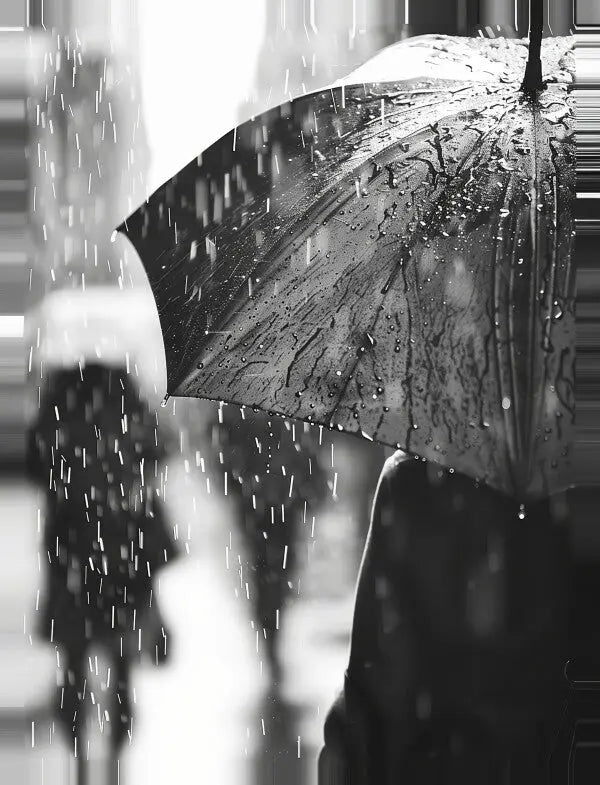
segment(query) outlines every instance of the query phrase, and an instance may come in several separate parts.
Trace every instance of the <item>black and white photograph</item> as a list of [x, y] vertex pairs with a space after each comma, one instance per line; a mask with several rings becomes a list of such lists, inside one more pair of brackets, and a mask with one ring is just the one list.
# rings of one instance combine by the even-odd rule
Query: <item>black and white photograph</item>
[[43, 0], [5, 0], [0, 13], [0, 506], [2, 541], [0, 644], [0, 781], [20, 785], [589, 785], [600, 782], [600, 399], [599, 225], [600, 8], [584, 0]]

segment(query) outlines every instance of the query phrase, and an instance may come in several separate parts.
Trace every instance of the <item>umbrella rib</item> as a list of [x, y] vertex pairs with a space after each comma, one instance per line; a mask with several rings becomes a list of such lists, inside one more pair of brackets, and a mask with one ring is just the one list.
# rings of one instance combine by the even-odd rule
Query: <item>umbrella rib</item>
[[[515, 312], [510, 297], [506, 302], [507, 310], [507, 321], [510, 326], [511, 332], [510, 350], [511, 356], [511, 361], [509, 362], [510, 382], [512, 393], [511, 400], [515, 413], [514, 417], [517, 434], [517, 443], [523, 448], [523, 442], [521, 408], [521, 397], [517, 393], [515, 374], [516, 361], [514, 336], [515, 330]], [[516, 281], [514, 261], [518, 252], [519, 234], [519, 214], [516, 208], [513, 211], [514, 217], [512, 221], [513, 232], [512, 230], [513, 239], [510, 257], [511, 262], [510, 269], [509, 292], [513, 292]]]
[[[533, 132], [533, 169], [534, 179], [532, 191], [532, 199], [530, 207], [530, 216], [532, 239], [533, 277], [532, 284], [530, 288], [530, 325], [529, 334], [532, 340], [535, 333], [535, 305], [537, 294], [539, 288], [537, 259], [538, 255], [540, 226], [538, 209], [539, 167], [538, 132], [537, 122], [539, 118], [539, 112], [537, 101], [532, 101], [531, 105]], [[535, 372], [533, 350], [530, 354], [530, 361], [529, 378], [534, 379]], [[537, 418], [531, 417], [528, 447], [531, 440], [531, 431], [536, 425]], [[543, 403], [544, 397], [540, 395], [540, 407]], [[531, 470], [531, 455], [528, 470], [528, 475]], [[538, 407], [538, 417], [540, 411]]]
[[[554, 170], [555, 204], [558, 204], [559, 176], [559, 167], [557, 163], [558, 153], [553, 143], [554, 139], [550, 141], [551, 151], [551, 157]], [[571, 253], [566, 260], [565, 283], [564, 290], [568, 299], [571, 289], [571, 279], [573, 267]], [[559, 230], [558, 232], [560, 213], [556, 210], [555, 227], [555, 258], [558, 258], [558, 246]]]
[[[492, 317], [492, 327], [494, 346], [494, 354], [499, 401], [502, 402], [504, 398], [503, 380], [500, 365], [500, 348], [496, 315], [500, 304], [499, 293], [496, 283], [498, 277], [503, 278], [504, 274], [502, 267], [503, 255], [497, 238], [500, 228], [501, 218], [498, 212], [493, 235], [494, 239], [494, 275], [492, 279], [492, 302], [493, 306]], [[513, 488], [516, 488], [515, 467], [512, 458], [517, 458], [518, 451], [513, 444], [511, 422], [514, 418], [509, 409], [503, 410], [506, 432], [505, 448], [507, 453], [507, 465]], [[504, 190], [502, 202], [505, 205], [511, 182], [511, 177], [508, 177]], [[511, 389], [514, 400], [514, 384], [511, 372]], [[512, 323], [509, 319], [509, 330]]]
[[[550, 264], [550, 280], [547, 285], [546, 296], [546, 305], [548, 312], [546, 319], [552, 320], [553, 316], [557, 274], [557, 261], [559, 253], [559, 218], [560, 214], [556, 209], [553, 230], [554, 235], [552, 244]], [[538, 141], [538, 124], [542, 118], [538, 107], [534, 105], [532, 109], [534, 120], [534, 143], [536, 172], [538, 172], [540, 156]], [[530, 439], [534, 438], [534, 430], [543, 420], [543, 412], [546, 398], [540, 394], [536, 413], [531, 419]], [[558, 205], [558, 168], [556, 164], [554, 147], [551, 139], [549, 143], [554, 173], [552, 180], [553, 186], [553, 196], [554, 206]], [[570, 257], [565, 278], [565, 288], [566, 296], [569, 297], [570, 277]], [[547, 358], [543, 368], [543, 388], [545, 389], [549, 371]], [[539, 242], [540, 227], [539, 214], [537, 208], [535, 212], [536, 230], [536, 237]], [[551, 321], [545, 323], [542, 327], [543, 334], [546, 329], [550, 330]], [[542, 334], [542, 341], [550, 340], [550, 335]], [[532, 292], [532, 299], [536, 296], [538, 284]], [[539, 185], [539, 177], [536, 175], [536, 192]], [[565, 401], [561, 401], [568, 411], [569, 408]], [[561, 357], [561, 364], [564, 357], [564, 353]]]

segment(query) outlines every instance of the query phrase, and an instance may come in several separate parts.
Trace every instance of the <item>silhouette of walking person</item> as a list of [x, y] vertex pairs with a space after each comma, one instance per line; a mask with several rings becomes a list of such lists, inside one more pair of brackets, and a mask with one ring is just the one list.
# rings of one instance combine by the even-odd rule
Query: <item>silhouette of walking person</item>
[[328, 476], [323, 464], [323, 450], [319, 449], [318, 429], [232, 406], [221, 406], [218, 417], [212, 423], [212, 442], [217, 460], [213, 468], [227, 476], [227, 493], [235, 498], [235, 524], [241, 532], [246, 546], [254, 613], [265, 643], [267, 659], [274, 682], [279, 680], [278, 634], [283, 622], [286, 602], [291, 593], [297, 562], [297, 550], [300, 527], [305, 525], [311, 528], [315, 513], [331, 494], [328, 484]]
[[45, 490], [44, 558], [47, 563], [47, 590], [39, 633], [61, 650], [66, 681], [57, 691], [57, 714], [74, 743], [82, 783], [86, 776], [84, 754], [86, 702], [89, 697], [86, 673], [88, 654], [99, 647], [108, 655], [111, 664], [105, 718], [114, 758], [131, 731], [132, 712], [129, 695], [131, 663], [145, 656], [158, 664], [166, 660], [168, 635], [153, 592], [154, 578], [176, 555], [155, 481], [165, 453], [154, 418], [125, 370], [96, 364], [51, 373], [42, 397], [38, 419], [29, 432], [29, 471]]

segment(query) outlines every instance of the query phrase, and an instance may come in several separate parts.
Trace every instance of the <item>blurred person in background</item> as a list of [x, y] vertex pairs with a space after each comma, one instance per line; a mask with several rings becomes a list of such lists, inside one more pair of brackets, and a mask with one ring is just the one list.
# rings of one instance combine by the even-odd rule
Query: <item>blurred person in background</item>
[[310, 530], [314, 523], [316, 513], [331, 497], [331, 485], [324, 463], [324, 448], [320, 447], [319, 428], [253, 412], [230, 405], [220, 405], [216, 419], [210, 425], [212, 468], [215, 475], [222, 477], [224, 493], [234, 497], [234, 524], [241, 533], [246, 547], [246, 569], [250, 576], [249, 590], [259, 634], [264, 640], [272, 679], [277, 686], [281, 675], [281, 666], [278, 650], [279, 631], [283, 625], [286, 604], [293, 588], [302, 528]]
[[131, 664], [143, 656], [160, 665], [168, 656], [168, 634], [152, 589], [157, 574], [177, 555], [157, 488], [159, 466], [166, 456], [166, 448], [155, 419], [124, 368], [93, 364], [52, 372], [43, 391], [39, 414], [30, 431], [28, 466], [31, 475], [46, 492], [44, 539], [48, 567], [46, 596], [38, 633], [59, 648], [64, 662], [65, 685], [58, 688], [56, 711], [81, 760], [84, 750], [88, 657], [99, 650], [108, 654], [112, 670], [105, 708], [112, 751], [115, 758], [132, 725], [129, 686]]

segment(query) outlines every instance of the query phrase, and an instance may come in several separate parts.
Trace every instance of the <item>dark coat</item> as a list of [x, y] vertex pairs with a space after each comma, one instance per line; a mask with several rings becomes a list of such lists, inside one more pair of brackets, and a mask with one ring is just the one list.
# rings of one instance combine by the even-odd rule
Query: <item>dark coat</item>
[[213, 471], [224, 490], [227, 476], [227, 495], [235, 499], [235, 523], [242, 532], [247, 545], [247, 563], [253, 588], [252, 593], [260, 626], [273, 632], [278, 628], [278, 613], [288, 595], [296, 564], [296, 549], [301, 527], [306, 526], [309, 535], [313, 529], [313, 519], [332, 494], [333, 470], [328, 472], [325, 463], [327, 441], [322, 429], [230, 405], [223, 405], [211, 425]]
[[537, 782], [560, 722], [565, 684], [563, 672], [567, 639], [569, 555], [566, 499], [557, 497], [523, 507], [516, 501], [460, 474], [397, 453], [386, 462], [377, 490], [372, 521], [358, 585], [345, 690], [329, 714], [325, 726], [326, 745], [321, 756], [320, 782], [351, 782], [355, 785], [409, 779], [416, 782], [503, 782], [505, 762], [513, 756], [514, 771]]

